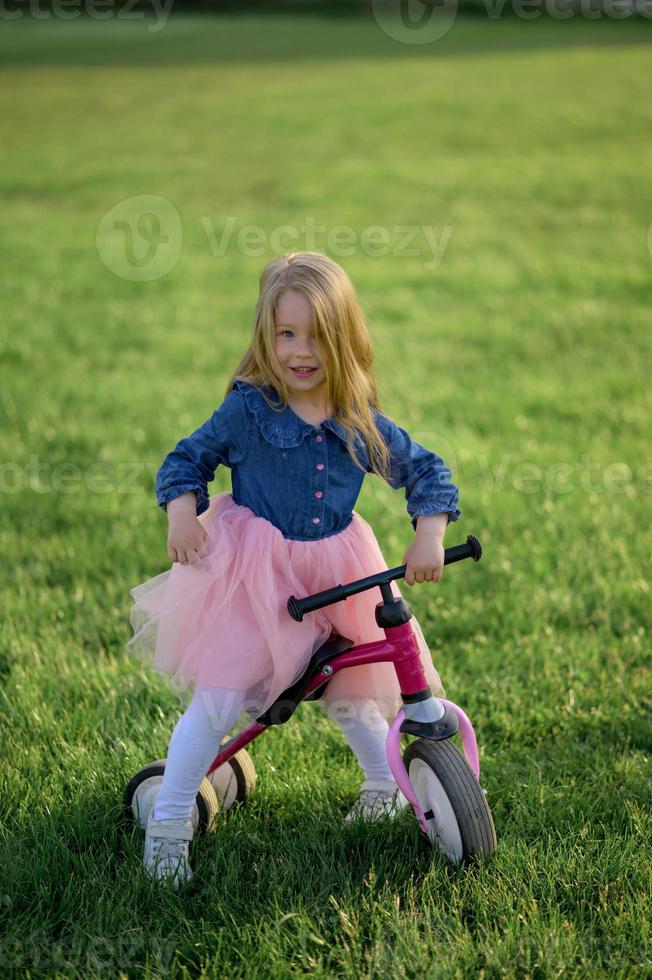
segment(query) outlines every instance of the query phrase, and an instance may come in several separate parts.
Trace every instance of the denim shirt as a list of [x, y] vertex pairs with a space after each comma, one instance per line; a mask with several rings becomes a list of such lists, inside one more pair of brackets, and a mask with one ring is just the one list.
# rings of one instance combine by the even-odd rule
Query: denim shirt
[[[157, 471], [156, 486], [157, 503], [165, 510], [169, 501], [190, 490], [197, 494], [197, 515], [209, 508], [208, 486], [219, 464], [230, 468], [233, 500], [274, 524], [287, 539], [316, 540], [338, 533], [348, 527], [366, 473], [371, 473], [368, 450], [361, 436], [355, 437], [355, 453], [365, 471], [357, 467], [349, 455], [345, 428], [333, 416], [316, 426], [301, 419], [288, 405], [282, 410], [270, 408], [258, 387], [237, 379], [221, 405], [203, 425], [177, 443]], [[416, 517], [447, 512], [449, 522], [459, 519], [458, 490], [450, 481], [451, 473], [441, 458], [410, 439], [410, 435], [382, 413], [374, 409], [375, 422], [391, 454], [390, 487], [405, 490], [408, 514], [416, 531]], [[273, 402], [282, 404], [274, 388], [264, 389]]]

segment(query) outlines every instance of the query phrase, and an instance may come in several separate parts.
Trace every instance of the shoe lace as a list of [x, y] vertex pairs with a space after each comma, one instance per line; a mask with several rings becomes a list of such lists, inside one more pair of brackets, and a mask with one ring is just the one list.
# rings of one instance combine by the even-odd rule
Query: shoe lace
[[184, 839], [152, 836], [152, 844], [155, 857], [158, 862], [169, 859], [176, 863], [180, 858], [187, 859], [188, 855], [188, 841]]
[[387, 802], [395, 800], [397, 795], [396, 791], [376, 790], [366, 789], [361, 791], [359, 803], [360, 808], [370, 807], [374, 808]]

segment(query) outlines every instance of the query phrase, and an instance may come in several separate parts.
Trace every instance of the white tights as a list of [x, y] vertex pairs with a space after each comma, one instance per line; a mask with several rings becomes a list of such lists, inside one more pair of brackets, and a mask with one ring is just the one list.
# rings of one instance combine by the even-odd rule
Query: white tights
[[[201, 781], [218, 752], [224, 736], [238, 719], [245, 697], [244, 693], [216, 687], [202, 687], [197, 690], [189, 706], [177, 722], [170, 738], [164, 775], [153, 813], [155, 819], [184, 819], [190, 816]], [[348, 701], [340, 700], [327, 709], [322, 701], [316, 702], [337, 722], [366, 777], [364, 788], [378, 789], [395, 787], [395, 781], [387, 761], [385, 744], [388, 730], [388, 723], [379, 713], [375, 701]]]
[[387, 722], [378, 709], [376, 702], [372, 700], [350, 701], [344, 699], [335, 702], [328, 708], [320, 701], [318, 701], [330, 717], [337, 722], [365, 775], [364, 788], [377, 789], [396, 788], [396, 783], [387, 759], [386, 742], [389, 727]]

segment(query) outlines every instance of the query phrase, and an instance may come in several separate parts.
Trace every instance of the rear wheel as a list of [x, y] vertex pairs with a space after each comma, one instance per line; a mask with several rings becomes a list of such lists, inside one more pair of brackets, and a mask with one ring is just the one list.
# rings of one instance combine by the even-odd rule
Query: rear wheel
[[483, 792], [477, 779], [456, 747], [448, 741], [433, 741], [426, 739], [416, 739], [409, 744], [402, 756], [411, 784], [428, 821], [427, 837], [431, 844], [438, 846], [455, 865], [473, 856], [488, 856], [495, 852], [497, 844], [492, 817]]
[[[241, 749], [227, 761], [211, 772], [206, 778], [211, 782], [220, 803], [222, 810], [227, 811], [238, 803], [244, 804], [255, 788], [256, 782], [256, 773], [253, 761], [246, 749]], [[222, 745], [229, 740], [229, 736], [224, 737]]]
[[[123, 795], [123, 804], [127, 818], [146, 829], [148, 820], [157, 798], [165, 769], [166, 759], [159, 759], [146, 766], [133, 776], [127, 785]], [[208, 778], [204, 777], [199, 788], [191, 816], [194, 829], [200, 833], [209, 834], [214, 828], [216, 818], [220, 810], [220, 805], [214, 787]]]

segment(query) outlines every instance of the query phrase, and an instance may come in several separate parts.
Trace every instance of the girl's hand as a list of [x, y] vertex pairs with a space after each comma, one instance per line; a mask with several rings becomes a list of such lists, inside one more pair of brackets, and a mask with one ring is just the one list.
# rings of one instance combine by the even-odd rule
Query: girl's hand
[[433, 537], [425, 538], [417, 535], [405, 554], [402, 564], [407, 564], [404, 580], [408, 586], [412, 586], [415, 582], [420, 583], [428, 581], [438, 582], [443, 574], [445, 554], [443, 544]]
[[195, 515], [188, 513], [178, 515], [170, 524], [167, 542], [167, 550], [169, 558], [173, 563], [178, 562], [184, 565], [195, 562], [199, 559], [207, 556], [208, 550], [205, 543], [208, 536], [201, 523]]

